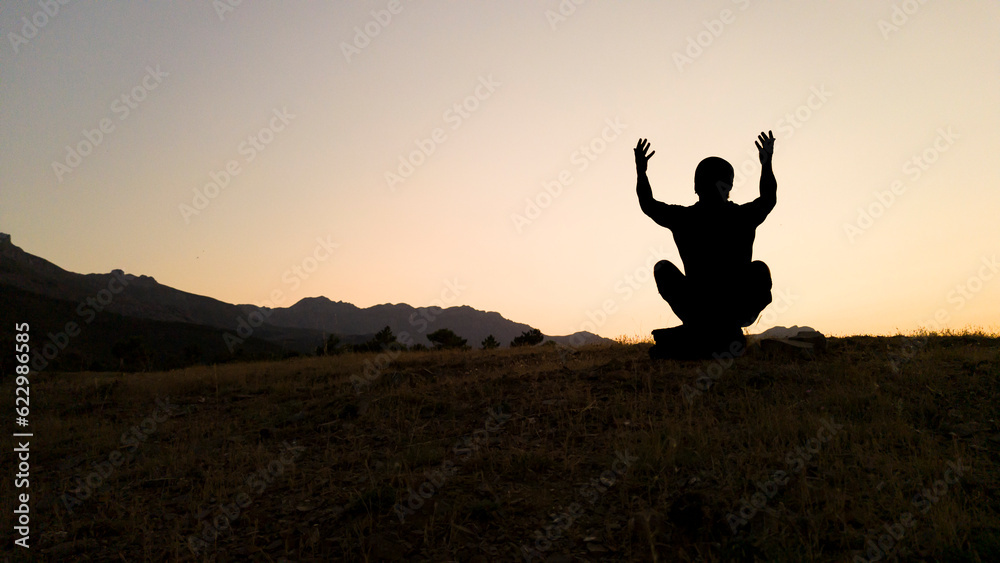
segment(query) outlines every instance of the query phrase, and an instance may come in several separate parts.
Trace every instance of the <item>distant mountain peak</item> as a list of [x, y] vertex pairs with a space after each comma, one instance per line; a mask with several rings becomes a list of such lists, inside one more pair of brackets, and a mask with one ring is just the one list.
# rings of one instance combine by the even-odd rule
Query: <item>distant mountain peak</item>
[[[152, 276], [127, 274], [120, 268], [105, 274], [80, 274], [66, 271], [13, 245], [9, 234], [0, 233], [0, 287], [11, 287], [51, 299], [81, 303], [114, 290], [114, 296], [104, 309], [123, 316], [159, 321], [198, 324], [239, 333], [242, 324], [256, 310], [267, 309], [267, 323], [253, 325], [253, 336], [277, 343], [285, 349], [294, 348], [309, 354], [330, 334], [346, 336], [373, 335], [388, 325], [396, 336], [405, 333], [418, 344], [430, 345], [427, 335], [441, 329], [448, 329], [468, 340], [470, 346], [477, 347], [489, 335], [504, 345], [533, 327], [513, 321], [494, 311], [481, 311], [469, 305], [429, 305], [417, 307], [404, 303], [386, 303], [363, 308], [348, 302], [332, 300], [325, 296], [306, 297], [289, 307], [261, 307], [229, 304], [215, 299], [190, 293], [160, 284]], [[585, 342], [611, 342], [591, 333], [578, 333], [565, 337], [549, 337], [575, 346]], [[126, 288], [116, 291], [116, 280], [127, 280]]]
[[301, 299], [298, 303], [306, 302], [307, 303], [332, 303], [334, 302], [325, 296], [316, 296], [314, 297], [305, 297]]

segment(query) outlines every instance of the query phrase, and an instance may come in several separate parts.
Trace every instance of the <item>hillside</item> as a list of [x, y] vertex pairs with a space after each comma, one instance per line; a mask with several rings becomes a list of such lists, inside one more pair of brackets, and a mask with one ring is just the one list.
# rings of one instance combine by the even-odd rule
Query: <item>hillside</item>
[[211, 298], [182, 291], [160, 284], [150, 276], [128, 274], [121, 270], [104, 273], [81, 274], [67, 271], [44, 259], [30, 254], [13, 244], [9, 238], [0, 238], [0, 289], [14, 288], [37, 294], [47, 298], [79, 303], [98, 300], [103, 291], [106, 303], [88, 307], [121, 315], [158, 321], [181, 322], [234, 330], [238, 318], [245, 316], [244, 311], [237, 306]]
[[[109, 368], [110, 348], [136, 327], [151, 355], [143, 365], [152, 369], [169, 369], [183, 365], [229, 361], [242, 358], [278, 356], [289, 353], [312, 355], [330, 334], [337, 334], [343, 343], [358, 344], [368, 340], [387, 325], [398, 335], [406, 331], [413, 343], [430, 346], [427, 335], [441, 328], [449, 328], [477, 348], [490, 333], [504, 346], [533, 327], [506, 319], [497, 312], [480, 311], [468, 306], [416, 308], [406, 304], [387, 304], [363, 308], [324, 297], [304, 298], [290, 307], [274, 308], [232, 304], [165, 286], [149, 276], [130, 274], [118, 269], [106, 274], [77, 274], [14, 246], [9, 236], [0, 232], [0, 316], [32, 322], [36, 337], [47, 338], [50, 333], [58, 335], [69, 322], [87, 326], [86, 337], [71, 339], [69, 347], [55, 365], [62, 370], [90, 367]], [[560, 343], [610, 343], [608, 339], [586, 332], [547, 338]], [[10, 338], [9, 327], [0, 328], [0, 341]]]
[[[826, 353], [816, 357], [774, 356], [755, 348], [737, 362], [650, 362], [646, 344], [574, 348], [545, 347], [465, 352], [406, 352], [393, 359], [364, 354], [199, 368], [137, 376], [100, 373], [37, 375], [32, 379], [32, 552], [51, 560], [362, 561], [869, 561], [996, 561], [1000, 553], [1000, 426], [1000, 338], [957, 336], [830, 339]], [[156, 418], [139, 441], [122, 442], [122, 433]], [[100, 478], [96, 470], [121, 455], [128, 459]], [[12, 498], [4, 494], [0, 510], [12, 514]]]
[[[252, 336], [230, 351], [225, 339], [225, 331], [213, 327], [188, 323], [161, 321], [125, 316], [106, 311], [96, 314], [79, 315], [77, 303], [43, 296], [18, 289], [4, 288], [0, 293], [0, 313], [12, 323], [0, 331], [0, 349], [14, 351], [13, 323], [28, 321], [34, 339], [32, 368], [36, 370], [59, 371], [104, 370], [144, 371], [176, 368], [196, 364], [222, 363], [236, 360], [279, 359], [289, 354], [305, 351], [297, 343], [312, 336], [295, 330], [265, 327], [256, 334], [269, 336], [268, 340]], [[12, 355], [0, 355], [0, 377], [12, 374], [14, 365]], [[116, 354], [116, 347], [132, 347], [126, 354]], [[307, 339], [309, 352], [315, 348], [317, 342]], [[279, 332], [287, 333], [284, 339]]]

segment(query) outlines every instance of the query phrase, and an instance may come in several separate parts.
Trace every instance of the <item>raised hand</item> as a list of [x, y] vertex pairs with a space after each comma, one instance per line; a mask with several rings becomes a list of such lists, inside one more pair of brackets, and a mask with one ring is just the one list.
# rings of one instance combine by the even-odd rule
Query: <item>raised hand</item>
[[650, 147], [650, 143], [645, 139], [640, 138], [634, 151], [637, 174], [646, 174], [648, 161], [655, 153], [655, 150], [647, 155], [646, 154]]
[[771, 162], [774, 146], [775, 139], [771, 131], [768, 131], [767, 134], [761, 132], [755, 144], [758, 149], [760, 162], [763, 165]]

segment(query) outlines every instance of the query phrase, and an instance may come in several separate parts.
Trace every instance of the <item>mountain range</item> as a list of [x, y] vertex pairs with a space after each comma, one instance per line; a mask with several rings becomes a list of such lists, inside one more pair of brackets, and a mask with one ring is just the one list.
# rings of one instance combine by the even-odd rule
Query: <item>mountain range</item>
[[[500, 313], [481, 311], [465, 305], [445, 308], [385, 304], [364, 308], [323, 297], [305, 298], [288, 307], [272, 308], [229, 303], [162, 285], [150, 276], [129, 274], [119, 269], [100, 274], [73, 273], [14, 245], [9, 235], [0, 233], [0, 311], [6, 323], [0, 329], [0, 349], [13, 349], [13, 324], [26, 322], [30, 325], [32, 360], [35, 370], [170, 369], [187, 365], [316, 353], [330, 335], [337, 335], [343, 344], [357, 344], [367, 341], [387, 325], [397, 337], [405, 332], [414, 343], [430, 346], [427, 335], [441, 328], [451, 329], [475, 348], [490, 334], [504, 346], [533, 327], [504, 318]], [[570, 345], [611, 341], [586, 331], [566, 336], [548, 336], [544, 339]], [[4, 373], [11, 358], [7, 354], [0, 358], [0, 368]]]

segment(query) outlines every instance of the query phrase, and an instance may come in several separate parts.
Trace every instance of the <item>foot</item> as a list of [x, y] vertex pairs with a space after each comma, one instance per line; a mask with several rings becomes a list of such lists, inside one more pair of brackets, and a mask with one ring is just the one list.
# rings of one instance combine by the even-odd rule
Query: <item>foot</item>
[[650, 351], [650, 357], [654, 359], [665, 359], [688, 360], [711, 359], [718, 357], [737, 357], [743, 354], [746, 346], [746, 339], [739, 327], [731, 327], [727, 329], [699, 327], [693, 327], [689, 325], [682, 325], [677, 327], [653, 330], [653, 334], [656, 344]]

